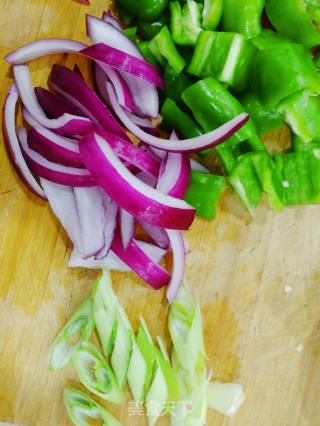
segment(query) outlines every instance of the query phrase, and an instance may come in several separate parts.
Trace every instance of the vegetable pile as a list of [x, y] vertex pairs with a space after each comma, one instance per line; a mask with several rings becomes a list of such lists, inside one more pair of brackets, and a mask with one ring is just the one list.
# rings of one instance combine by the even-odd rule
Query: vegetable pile
[[[282, 210], [286, 205], [320, 203], [320, 164], [319, 160], [320, 134], [320, 53], [320, 4], [318, 0], [191, 0], [177, 1], [145, 0], [142, 8], [137, 0], [119, 0], [121, 12], [130, 31], [136, 38], [140, 50], [148, 61], [158, 67], [163, 73], [165, 88], [161, 95], [161, 114], [164, 119], [161, 126], [168, 131], [175, 130], [181, 137], [188, 138], [210, 131], [235, 115], [247, 111], [251, 118], [239, 131], [215, 148], [198, 153], [202, 158], [215, 151], [228, 182], [252, 216], [264, 193], [273, 209]], [[223, 177], [214, 175], [205, 175], [198, 171], [193, 171], [189, 190], [186, 197], [187, 201], [196, 208], [199, 216], [211, 219], [215, 217], [215, 205], [223, 189]], [[271, 155], [260, 137], [269, 131], [280, 129], [285, 122], [292, 129], [292, 143], [289, 151]]]
[[[146, 323], [141, 316], [139, 329], [136, 335], [133, 330], [126, 314], [113, 291], [109, 272], [105, 270], [94, 286], [93, 293], [80, 305], [56, 339], [51, 349], [49, 365], [52, 370], [57, 370], [72, 362], [81, 384], [94, 395], [106, 401], [116, 404], [123, 404], [125, 397], [125, 385], [128, 384], [134, 404], [144, 412], [145, 407], [149, 426], [155, 425], [160, 416], [166, 413], [171, 414], [172, 425], [197, 425], [205, 424], [208, 406], [230, 417], [236, 412], [244, 400], [242, 386], [235, 384], [210, 383], [210, 375], [207, 371], [200, 306], [194, 303], [186, 283], [181, 287], [169, 313], [169, 330], [173, 346], [171, 360], [162, 339], [158, 336], [156, 345], [151, 336]], [[67, 388], [64, 392], [64, 401], [69, 417], [76, 426], [85, 426], [94, 420], [101, 425], [121, 425], [108, 411], [86, 394], [76, 389]], [[95, 328], [98, 334], [102, 352], [90, 341]]]
[[[14, 82], [8, 94], [3, 111], [3, 131], [11, 159], [22, 179], [34, 193], [47, 200], [73, 243], [74, 249], [70, 259], [70, 266], [132, 270], [156, 290], [168, 285], [167, 297], [172, 302], [183, 280], [186, 245], [182, 232], [190, 227], [195, 217], [195, 209], [183, 199], [189, 187], [191, 168], [189, 154], [218, 145], [242, 128], [248, 120], [248, 114], [236, 111], [205, 134], [195, 134], [181, 140], [174, 131], [169, 139], [162, 138], [152, 119], [159, 119], [159, 101], [158, 88], [163, 88], [165, 83], [159, 69], [145, 60], [137, 47], [120, 25], [108, 12], [100, 19], [87, 15], [87, 33], [94, 45], [90, 46], [71, 40], [55, 39], [39, 40], [28, 44], [7, 55], [6, 60], [13, 66]], [[54, 65], [48, 79], [49, 90], [39, 87], [34, 89], [27, 62], [49, 54], [70, 52], [93, 60], [96, 91], [87, 83], [77, 67], [72, 70], [60, 65]], [[160, 265], [160, 261], [169, 249], [173, 252], [173, 269], [171, 275]], [[145, 243], [136, 238], [137, 225], [144, 229], [155, 244]], [[23, 127], [16, 131], [16, 112], [19, 99], [22, 103]], [[192, 167], [203, 169], [193, 160]], [[192, 185], [186, 198], [192, 195]]]

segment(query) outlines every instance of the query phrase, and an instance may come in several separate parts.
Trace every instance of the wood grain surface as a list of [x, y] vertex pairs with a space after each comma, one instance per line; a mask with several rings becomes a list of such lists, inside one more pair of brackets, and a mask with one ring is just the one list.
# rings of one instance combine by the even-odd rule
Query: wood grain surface
[[[186, 274], [193, 291], [200, 295], [204, 319], [209, 368], [213, 370], [215, 379], [225, 382], [235, 381], [243, 384], [247, 400], [232, 421], [212, 411], [208, 417], [208, 426], [316, 426], [320, 425], [320, 347], [319, 342], [320, 260], [320, 206], [311, 206], [288, 209], [280, 215], [261, 205], [254, 219], [249, 218], [231, 192], [227, 192], [220, 204], [217, 220], [210, 223], [198, 219], [187, 234], [192, 250], [188, 257]], [[72, 311], [90, 291], [96, 272], [67, 269], [68, 248], [67, 239], [46, 203], [40, 201], [23, 187], [9, 162], [1, 139], [0, 149], [0, 421], [14, 423], [20, 426], [67, 426], [71, 424], [66, 415], [62, 401], [63, 386], [73, 384], [79, 387], [72, 366], [54, 375], [47, 370], [47, 355], [51, 342]], [[84, 19], [87, 12], [98, 15], [107, 7], [107, 1], [91, 0], [91, 7], [80, 5], [71, 0], [1, 0], [0, 29], [0, 57], [26, 42], [42, 37], [70, 37], [86, 42]], [[132, 274], [113, 273], [114, 286], [136, 328], [140, 314], [144, 315], [153, 334], [167, 337], [166, 324], [168, 308], [163, 292], [152, 292]], [[45, 82], [53, 62], [72, 64], [75, 59], [67, 56], [54, 56], [31, 63], [32, 76], [36, 84]], [[127, 406], [117, 408], [109, 404], [108, 408], [119, 417], [123, 425], [142, 426], [147, 423], [142, 416], [130, 416]], [[0, 72], [0, 101], [1, 105], [12, 81], [10, 67], [1, 61]], [[288, 143], [288, 132], [284, 131], [272, 137]], [[159, 424], [168, 425], [170, 420], [164, 417]], [[293, 290], [289, 293], [285, 292], [286, 285]]]

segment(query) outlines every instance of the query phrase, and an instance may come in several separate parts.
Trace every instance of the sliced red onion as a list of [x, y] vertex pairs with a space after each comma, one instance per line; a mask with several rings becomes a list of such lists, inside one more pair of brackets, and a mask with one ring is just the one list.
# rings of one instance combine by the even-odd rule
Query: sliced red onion
[[82, 43], [68, 39], [50, 39], [43, 39], [33, 42], [27, 44], [19, 48], [5, 57], [5, 60], [12, 65], [21, 65], [38, 58], [49, 55], [54, 54], [58, 54], [78, 52], [87, 46]]
[[[136, 58], [143, 60], [143, 56], [133, 42], [121, 31], [116, 28], [111, 24], [92, 16], [87, 15], [87, 34], [94, 44], [103, 43], [135, 57]], [[139, 112], [146, 116], [157, 118], [159, 113], [159, 99], [157, 90], [154, 86], [133, 76], [122, 74], [127, 82], [136, 105]]]
[[132, 215], [125, 211], [126, 210], [121, 209], [120, 212], [120, 227], [122, 242], [123, 248], [126, 250], [128, 247], [134, 236], [135, 227], [134, 218]]
[[164, 161], [164, 167], [163, 174], [159, 178], [157, 186], [158, 190], [164, 193], [177, 198], [183, 198], [189, 186], [191, 170], [190, 166], [190, 162], [189, 158], [187, 154], [169, 152], [166, 159]]
[[90, 188], [74, 188], [74, 190], [79, 218], [81, 231], [82, 245], [82, 256], [84, 259], [89, 258], [97, 254], [103, 249], [105, 241], [104, 235], [105, 217], [105, 211], [101, 195], [101, 191], [99, 187], [94, 187]]
[[71, 104], [61, 97], [41, 87], [37, 87], [34, 89], [38, 101], [41, 107], [45, 113], [49, 118], [58, 118], [66, 113], [72, 115], [83, 116], [79, 109], [76, 108]]
[[100, 190], [105, 212], [104, 218], [105, 216], [104, 233], [104, 246], [95, 256], [96, 260], [102, 259], [107, 256], [110, 250], [117, 224], [118, 207], [102, 189]]
[[195, 159], [191, 158], [190, 159], [190, 163], [192, 172], [193, 171], [198, 171], [204, 173], [210, 173], [210, 172], [207, 168], [197, 161]]
[[25, 129], [19, 129], [18, 136], [24, 154], [33, 171], [38, 175], [48, 180], [62, 185], [78, 187], [89, 187], [95, 185], [95, 181], [88, 171], [89, 170], [70, 167], [65, 166], [51, 162], [36, 152], [29, 148], [27, 140], [27, 133]]
[[103, 43], [98, 43], [82, 49], [81, 54], [95, 61], [98, 61], [114, 68], [122, 72], [128, 73], [157, 87], [164, 87], [164, 82], [157, 68], [144, 60], [135, 57], [118, 49]]
[[37, 127], [30, 130], [28, 136], [28, 144], [30, 148], [49, 160], [66, 166], [84, 168], [78, 145], [69, 139], [55, 133], [39, 125]]
[[4, 140], [9, 155], [15, 168], [24, 182], [29, 188], [29, 189], [42, 198], [46, 200], [47, 198], [43, 190], [31, 172], [23, 156], [19, 142], [16, 133], [16, 107], [19, 97], [18, 91], [14, 83], [8, 93], [3, 109], [3, 121], [2, 119]]
[[144, 151], [139, 147], [134, 145], [130, 142], [119, 137], [109, 132], [99, 130], [95, 131], [105, 140], [107, 141], [117, 156], [123, 160], [131, 164], [140, 170], [145, 172], [156, 178], [158, 177], [159, 173], [160, 164], [158, 160], [148, 152]]
[[163, 229], [149, 224], [148, 223], [140, 222], [141, 227], [142, 227], [147, 234], [154, 240], [158, 246], [162, 248], [167, 249], [169, 245], [169, 239], [166, 230]]
[[170, 280], [170, 276], [162, 267], [155, 263], [134, 239], [131, 242], [126, 250], [123, 247], [120, 233], [116, 232], [112, 245], [112, 251], [124, 262], [139, 276], [146, 282], [155, 289], [159, 289], [167, 285]]
[[173, 254], [173, 269], [169, 285], [167, 291], [167, 297], [170, 303], [172, 303], [178, 293], [180, 287], [183, 281], [185, 264], [185, 252], [184, 239], [182, 233], [178, 231], [167, 230], [168, 235], [170, 242], [171, 247]]
[[41, 108], [37, 100], [31, 80], [28, 66], [23, 65], [19, 65], [13, 67], [16, 84], [19, 94], [25, 107], [34, 118], [42, 125], [50, 129], [54, 129], [58, 133], [67, 136], [79, 135], [87, 132], [91, 127], [91, 122], [87, 118], [65, 114], [57, 119], [48, 119]]
[[[104, 258], [99, 260], [94, 257], [87, 259], [83, 259], [79, 251], [75, 248], [71, 254], [68, 265], [70, 267], [80, 267], [88, 269], [103, 269], [118, 270], [124, 272], [128, 272], [132, 269], [127, 265], [113, 252], [109, 251], [108, 255]], [[154, 263], [158, 264], [166, 253], [166, 251], [158, 247], [151, 244], [136, 240], [135, 239], [136, 244], [152, 259]]]
[[141, 140], [146, 143], [156, 148], [173, 152], [196, 152], [207, 148], [216, 146], [231, 136], [243, 126], [248, 121], [249, 117], [248, 113], [243, 113], [213, 131], [194, 138], [187, 139], [176, 141], [169, 140], [156, 137], [145, 132], [132, 122], [132, 121], [124, 110], [117, 101], [113, 87], [107, 82], [107, 89], [112, 107], [115, 113], [128, 130]]
[[48, 198], [51, 208], [65, 230], [73, 244], [75, 249], [82, 254], [81, 231], [80, 224], [74, 191], [72, 187], [60, 185], [40, 177], [40, 181]]
[[131, 271], [130, 267], [125, 264], [122, 260], [111, 251], [109, 251], [108, 255], [101, 259], [96, 259], [94, 256], [88, 259], [84, 259], [81, 255], [78, 250], [74, 249], [71, 254], [68, 264], [70, 268], [100, 269], [117, 270], [123, 272], [129, 272]]
[[[150, 150], [152, 152], [160, 159], [162, 160], [166, 158], [167, 154], [167, 152], [163, 150], [156, 148], [152, 146], [146, 145]], [[150, 133], [152, 132], [147, 132]]]
[[121, 31], [122, 31], [122, 27], [121, 26], [117, 20], [117, 19], [113, 17], [111, 13], [109, 11], [105, 11], [102, 16], [102, 20], [110, 24], [116, 28], [117, 29]]
[[85, 81], [74, 72], [66, 67], [58, 65], [54, 65], [50, 74], [48, 82], [49, 86], [57, 93], [61, 95], [83, 112], [91, 121], [99, 127], [103, 128], [120, 136], [126, 137], [126, 135], [124, 130], [113, 116], [105, 104], [100, 99], [91, 88], [87, 85]]
[[166, 195], [145, 184], [139, 179], [131, 174], [121, 162], [115, 154], [109, 144], [97, 134], [93, 132], [82, 139], [79, 144], [81, 155], [86, 166], [98, 183], [115, 202], [123, 209], [130, 213], [137, 219], [160, 227], [172, 229], [188, 229], [193, 221], [195, 214], [195, 210], [184, 201]]
[[148, 133], [158, 136], [159, 135], [159, 131], [157, 127], [154, 125], [153, 125], [151, 121], [145, 118], [140, 117], [134, 114], [132, 114], [128, 113], [129, 116], [133, 123], [134, 123], [142, 129]]

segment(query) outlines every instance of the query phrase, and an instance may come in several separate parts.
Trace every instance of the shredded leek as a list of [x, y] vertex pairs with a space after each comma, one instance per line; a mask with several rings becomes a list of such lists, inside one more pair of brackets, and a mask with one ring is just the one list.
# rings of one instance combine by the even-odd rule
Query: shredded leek
[[74, 353], [73, 360], [76, 371], [81, 382], [87, 389], [96, 395], [110, 402], [121, 404], [124, 399], [124, 393], [119, 387], [113, 371], [102, 355], [92, 343], [84, 342], [80, 346]]
[[114, 348], [115, 338], [117, 331], [117, 307], [119, 304], [118, 300], [113, 291], [112, 286], [110, 271], [105, 270], [100, 278], [97, 280], [93, 290], [93, 313], [95, 325], [97, 329], [104, 355], [109, 356]]
[[75, 389], [67, 388], [64, 391], [64, 402], [69, 416], [71, 420], [75, 426], [87, 426], [95, 424], [95, 425], [108, 426], [121, 426], [117, 419], [86, 394]]
[[94, 326], [92, 310], [92, 297], [87, 297], [72, 315], [70, 319], [58, 335], [55, 340], [50, 351], [49, 358], [49, 368], [52, 370], [57, 370], [68, 364], [76, 350], [82, 342], [90, 339]]

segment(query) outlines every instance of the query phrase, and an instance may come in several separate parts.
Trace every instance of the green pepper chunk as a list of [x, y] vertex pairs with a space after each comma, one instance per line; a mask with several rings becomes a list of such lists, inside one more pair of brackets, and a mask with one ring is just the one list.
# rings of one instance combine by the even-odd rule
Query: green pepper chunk
[[257, 206], [261, 199], [263, 192], [267, 193], [269, 205], [276, 210], [281, 211], [283, 207], [284, 195], [284, 189], [282, 183], [282, 179], [278, 169], [270, 156], [267, 152], [253, 152], [242, 155], [239, 159], [236, 166], [228, 178], [231, 185], [249, 212], [253, 215]]
[[216, 29], [219, 24], [221, 20], [223, 8], [223, 0], [204, 0], [204, 6], [202, 16], [202, 26], [204, 30], [208, 30], [212, 31]]
[[221, 196], [225, 189], [225, 180], [223, 176], [214, 175], [209, 173], [204, 173], [197, 171], [193, 171], [191, 174], [190, 184], [187, 192], [185, 196], [185, 200], [196, 209], [197, 216], [213, 220], [216, 216], [217, 204]]
[[238, 97], [239, 100], [243, 106], [246, 112], [250, 114], [250, 116], [254, 122], [257, 129], [257, 132], [260, 136], [265, 134], [270, 131], [279, 129], [283, 126], [284, 122], [280, 114], [277, 110], [273, 109], [268, 109], [264, 108], [256, 96], [251, 92], [246, 92]]
[[319, 139], [309, 143], [305, 143], [301, 138], [296, 135], [294, 135], [293, 138], [292, 146], [292, 150], [297, 152], [301, 151], [305, 151], [312, 150], [314, 149], [320, 153], [320, 136]]
[[158, 19], [152, 22], [146, 22], [140, 19], [136, 20], [136, 23], [138, 30], [139, 33], [144, 40], [149, 40], [156, 36], [161, 30], [164, 26], [168, 24], [169, 18], [168, 20], [168, 15], [167, 13], [163, 13]]
[[175, 45], [169, 30], [167, 26], [164, 26], [160, 32], [151, 40], [149, 44], [149, 48], [151, 52], [155, 57], [161, 65], [165, 66], [167, 62], [178, 74], [182, 71], [185, 66], [185, 61], [178, 51]]
[[[213, 130], [244, 111], [242, 106], [238, 100], [231, 94], [228, 91], [223, 85], [213, 78], [209, 77], [194, 84], [186, 89], [182, 95], [182, 99], [192, 112], [195, 118], [205, 131], [208, 132]], [[256, 131], [253, 121], [249, 120], [243, 127], [225, 142], [221, 145], [226, 146], [234, 145], [255, 135]]]
[[311, 96], [309, 93], [305, 92], [297, 92], [282, 101], [278, 106], [278, 111], [283, 115], [286, 122], [291, 128], [294, 133], [301, 138], [304, 143], [309, 143], [320, 137], [320, 96]]
[[290, 40], [282, 35], [281, 35], [270, 29], [263, 29], [259, 35], [251, 40], [254, 45], [260, 50], [270, 49], [275, 47], [275, 48], [283, 43], [287, 44], [286, 43], [290, 42]]
[[165, 95], [173, 100], [178, 104], [182, 102], [181, 97], [184, 90], [192, 84], [192, 83], [184, 73], [178, 73], [168, 64], [165, 69], [163, 77], [165, 82], [165, 87], [164, 91]]
[[194, 46], [202, 29], [201, 24], [203, 5], [193, 0], [187, 0], [185, 4], [180, 5], [179, 1], [175, 1], [170, 3], [171, 18], [171, 31], [174, 42], [179, 45], [186, 46]]
[[261, 31], [261, 18], [265, 2], [265, 0], [223, 0], [222, 26], [224, 31], [242, 33], [249, 39], [256, 37]]
[[199, 136], [203, 133], [193, 120], [189, 116], [189, 115], [180, 109], [174, 101], [169, 98], [167, 98], [163, 105], [161, 110], [161, 114], [164, 120], [162, 125], [168, 130], [176, 130], [182, 137], [186, 138], [191, 138]]
[[282, 154], [276, 154], [275, 159], [278, 170], [282, 174], [284, 186], [284, 200], [286, 205], [312, 204], [316, 203], [320, 203], [320, 149], [310, 149], [310, 150], [298, 152]]
[[294, 43], [286, 42], [282, 42], [267, 49], [260, 51], [252, 60], [249, 71], [249, 79], [252, 90], [262, 104], [267, 108], [273, 108], [281, 101], [295, 92], [305, 90], [313, 94], [320, 94], [320, 77], [317, 72], [313, 62], [310, 56], [303, 46]]
[[188, 68], [190, 73], [200, 77], [214, 76], [221, 82], [231, 87], [233, 91], [238, 93], [244, 91], [248, 85], [248, 72], [251, 61], [256, 52], [256, 47], [241, 34], [218, 32], [203, 31], [199, 36], [191, 62]]
[[137, 46], [140, 51], [144, 57], [147, 62], [156, 66], [158, 65], [158, 61], [156, 60], [149, 47], [150, 43], [147, 41], [142, 41], [137, 44]]
[[137, 30], [137, 26], [132, 26], [134, 27], [130, 27], [123, 30], [124, 34], [134, 42], [136, 41]]
[[168, 0], [119, 0], [122, 5], [134, 16], [138, 17], [140, 19], [147, 21], [153, 21], [157, 19], [162, 13], [166, 7]]
[[283, 1], [277, 0], [266, 0], [266, 8], [267, 14], [271, 22], [278, 32], [304, 45], [308, 48], [314, 47], [320, 44], [320, 33], [318, 32], [319, 20], [319, 3], [315, 2], [312, 4], [303, 0], [287, 0]]

